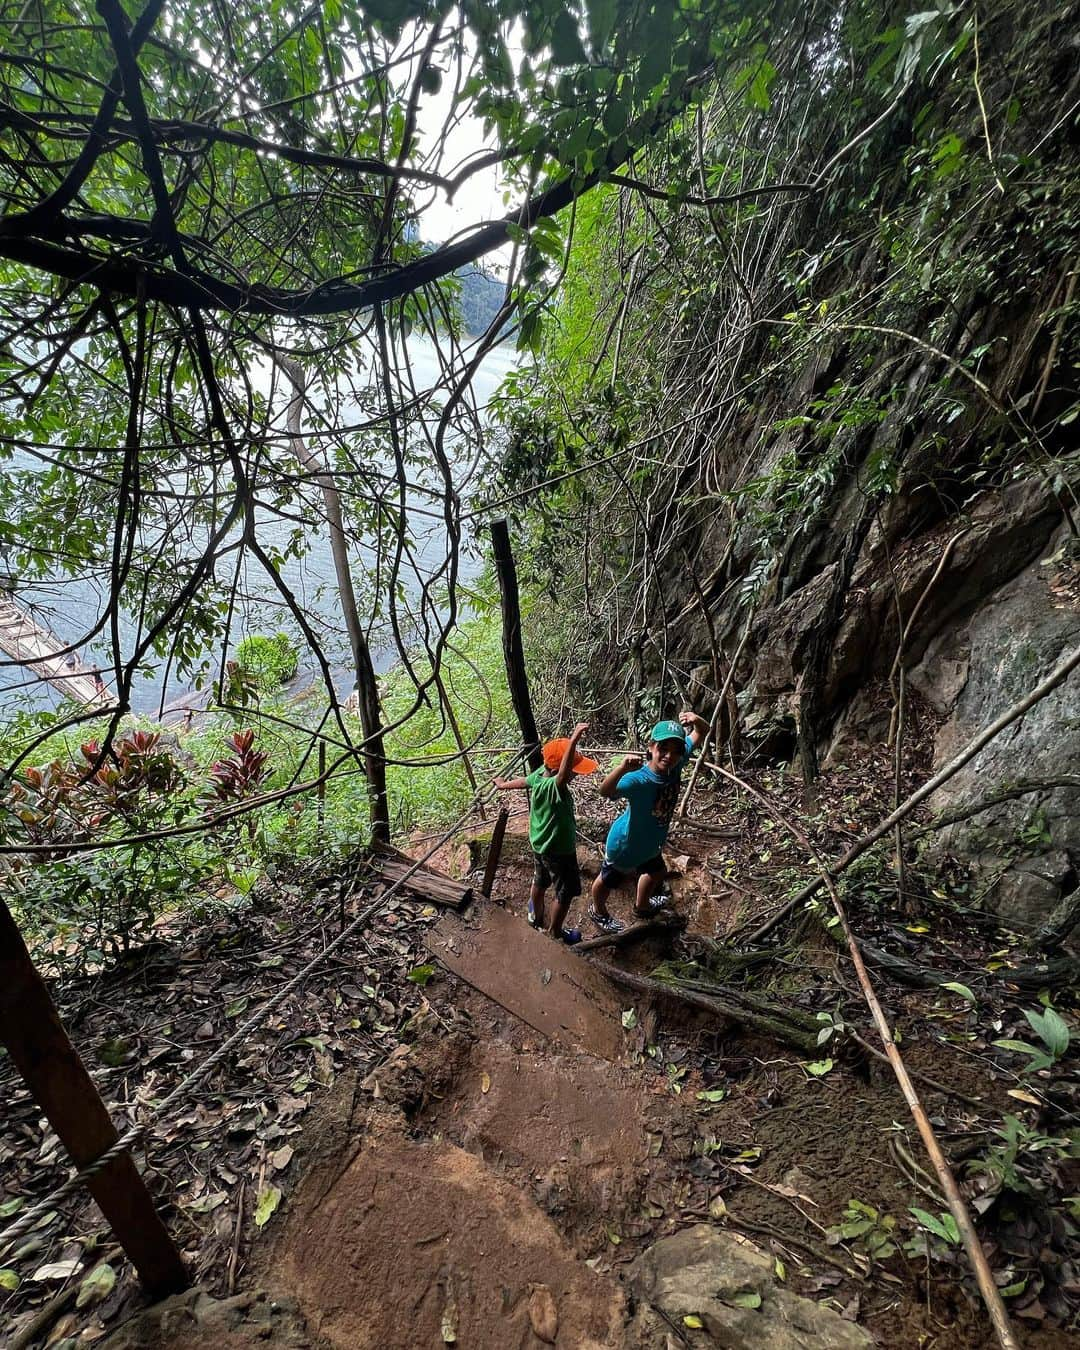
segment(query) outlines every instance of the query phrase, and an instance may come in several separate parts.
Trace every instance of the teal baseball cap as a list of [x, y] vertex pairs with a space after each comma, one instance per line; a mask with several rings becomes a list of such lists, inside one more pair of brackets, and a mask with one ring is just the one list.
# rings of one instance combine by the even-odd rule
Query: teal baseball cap
[[680, 723], [674, 720], [669, 719], [658, 722], [652, 729], [650, 733], [650, 740], [657, 742], [673, 739], [685, 740], [685, 732]]

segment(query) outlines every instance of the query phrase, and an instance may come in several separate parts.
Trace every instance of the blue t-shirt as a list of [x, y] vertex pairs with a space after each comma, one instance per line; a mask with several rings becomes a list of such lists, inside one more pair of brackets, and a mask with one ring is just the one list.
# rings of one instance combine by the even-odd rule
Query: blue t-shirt
[[672, 816], [678, 799], [682, 769], [694, 747], [689, 735], [686, 739], [683, 759], [669, 775], [663, 777], [646, 765], [623, 775], [616, 785], [616, 795], [626, 799], [629, 807], [612, 823], [606, 841], [606, 857], [618, 870], [629, 871], [657, 856], [666, 841]]

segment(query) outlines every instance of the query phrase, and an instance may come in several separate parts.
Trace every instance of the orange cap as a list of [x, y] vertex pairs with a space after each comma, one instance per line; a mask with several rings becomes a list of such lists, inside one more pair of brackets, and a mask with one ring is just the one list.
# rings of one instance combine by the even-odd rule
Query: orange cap
[[[553, 771], [557, 771], [561, 765], [569, 742], [569, 738], [559, 738], [547, 742], [542, 749], [542, 755], [545, 767]], [[575, 750], [575, 755], [572, 765], [572, 773], [586, 775], [593, 773], [598, 767], [597, 762]]]

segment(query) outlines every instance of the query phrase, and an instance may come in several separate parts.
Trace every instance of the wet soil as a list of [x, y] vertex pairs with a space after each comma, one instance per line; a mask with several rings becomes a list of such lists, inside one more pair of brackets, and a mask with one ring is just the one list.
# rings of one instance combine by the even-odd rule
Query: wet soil
[[[712, 1222], [751, 1241], [781, 1264], [787, 1288], [829, 1304], [897, 1350], [958, 1350], [992, 1344], [990, 1328], [962, 1262], [915, 1261], [898, 1252], [878, 1264], [830, 1235], [853, 1199], [892, 1219], [909, 1234], [909, 1207], [940, 1208], [898, 1160], [897, 1141], [916, 1159], [923, 1156], [891, 1071], [871, 1059], [845, 1059], [818, 1078], [788, 1052], [666, 998], [659, 1004], [614, 991], [580, 956], [526, 926], [523, 909], [531, 872], [524, 853], [512, 850], [497, 879], [496, 901], [479, 901], [468, 914], [441, 917], [423, 939], [439, 967], [395, 1048], [353, 1071], [342, 1063], [335, 1082], [308, 1112], [280, 1208], [264, 1228], [245, 1227], [242, 1289], [267, 1289], [270, 1308], [288, 1307], [289, 1344], [323, 1350], [467, 1345], [472, 1350], [538, 1350], [539, 1346], [656, 1350], [687, 1343], [682, 1328], [645, 1331], [626, 1292], [627, 1266], [654, 1241], [696, 1223]], [[886, 1009], [904, 1024], [906, 1061], [986, 1104], [982, 1111], [942, 1092], [924, 1088], [924, 1100], [947, 1151], [958, 1153], [1002, 1116], [1006, 1084], [928, 1035], [918, 1015], [923, 994], [885, 986]], [[737, 922], [743, 903], [736, 888], [719, 885], [707, 858], [724, 844], [686, 832], [671, 854], [673, 897], [694, 931], [712, 936]], [[836, 952], [821, 933], [775, 963], [770, 984], [810, 1011], [833, 1008], [846, 991]], [[181, 1322], [145, 1341], [117, 1341], [179, 1350], [210, 1343], [238, 1350], [275, 1340], [263, 1312], [238, 1314], [211, 1335]], [[1073, 1338], [1018, 1317], [1015, 1330], [1028, 1350], [1059, 1350]], [[649, 970], [666, 955], [671, 936], [660, 934], [616, 957], [630, 968]], [[629, 909], [628, 893], [611, 903], [616, 914]]]

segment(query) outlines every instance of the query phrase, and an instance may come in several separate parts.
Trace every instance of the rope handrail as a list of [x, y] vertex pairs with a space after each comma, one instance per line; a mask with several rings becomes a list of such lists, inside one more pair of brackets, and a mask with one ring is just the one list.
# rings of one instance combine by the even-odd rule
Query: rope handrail
[[[69, 1179], [21, 1214], [19, 1218], [0, 1233], [0, 1251], [30, 1231], [38, 1221], [121, 1155], [149, 1134], [156, 1119], [213, 1070], [236, 1047], [264, 1022], [268, 1012], [274, 1009], [324, 961], [370, 920], [378, 911], [464, 824], [475, 808], [493, 796], [494, 788], [489, 786], [475, 794], [459, 817], [438, 838], [431, 847], [299, 971], [273, 994], [213, 1052], [152, 1108], [150, 1119], [124, 1132], [111, 1147], [90, 1163], [76, 1171]], [[526, 753], [522, 747], [502, 766], [504, 774], [516, 766]]]

